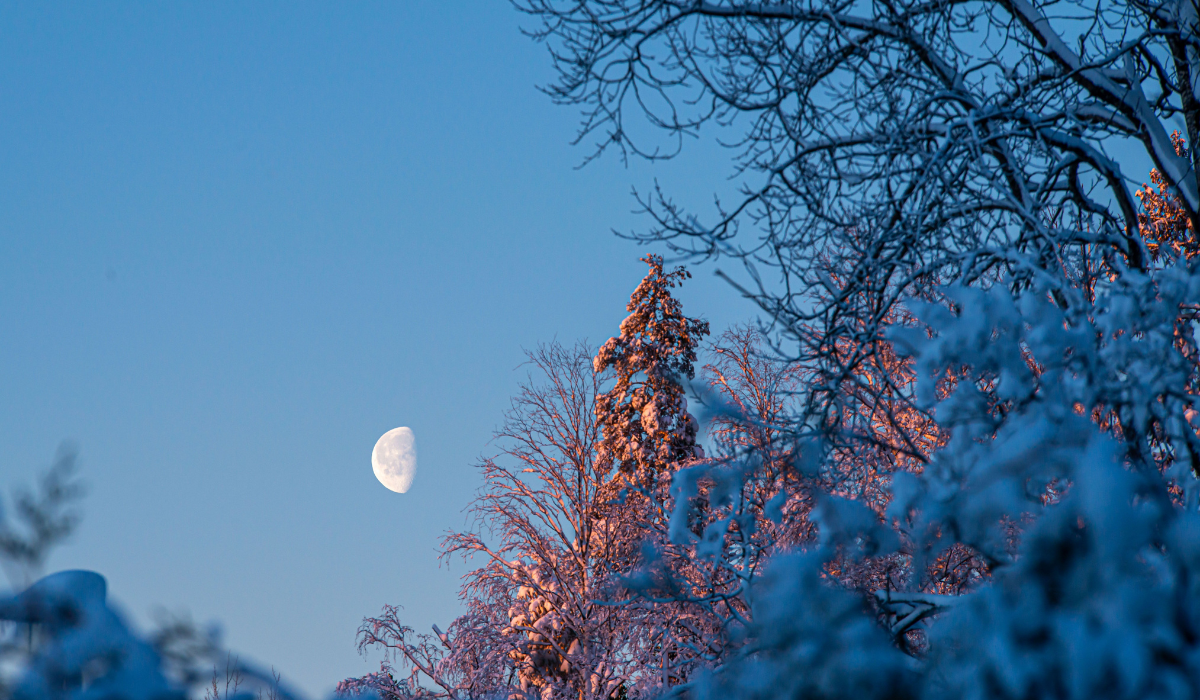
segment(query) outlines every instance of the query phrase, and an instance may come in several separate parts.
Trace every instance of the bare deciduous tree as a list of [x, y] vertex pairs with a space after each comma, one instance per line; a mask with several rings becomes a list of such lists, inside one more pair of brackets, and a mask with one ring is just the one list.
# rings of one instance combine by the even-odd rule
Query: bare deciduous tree
[[596, 459], [601, 435], [594, 408], [600, 380], [592, 371], [592, 352], [582, 344], [570, 348], [550, 343], [528, 353], [534, 374], [513, 399], [503, 427], [495, 434], [500, 453], [478, 464], [484, 482], [470, 508], [474, 528], [449, 535], [443, 543], [445, 556], [460, 555], [483, 563], [466, 576], [461, 595], [469, 610], [442, 635], [416, 635], [400, 622], [396, 608], [389, 606], [381, 617], [366, 620], [360, 632], [360, 647], [380, 646], [395, 653], [411, 673], [408, 681], [395, 681], [389, 660], [379, 674], [343, 684], [346, 691], [369, 687], [397, 697], [418, 692], [419, 672], [437, 684], [439, 696], [457, 698], [484, 697], [502, 691], [547, 698], [608, 698], [642, 668], [637, 635], [621, 589], [610, 585], [608, 560], [617, 549], [630, 550], [614, 541], [617, 536], [630, 536], [596, 515], [602, 491], [609, 478], [609, 464]]
[[1196, 0], [1127, 0], [1109, 3], [991, 0], [984, 2], [801, 0], [772, 3], [741, 0], [518, 0], [517, 5], [541, 23], [531, 31], [550, 46], [560, 78], [547, 89], [557, 101], [585, 108], [581, 139], [596, 134], [598, 147], [659, 159], [677, 151], [654, 142], [654, 129], [681, 147], [684, 136], [712, 128], [737, 149], [742, 195], [705, 218], [680, 207], [660, 191], [642, 201], [658, 225], [637, 237], [671, 244], [681, 254], [744, 261], [749, 280], [742, 287], [792, 341], [789, 357], [813, 369], [796, 429], [824, 438], [832, 449], [864, 437], [840, 430], [844, 397], [892, 392], [904, 397], [886, 372], [873, 384], [864, 366], [878, 364], [879, 338], [904, 297], [929, 295], [934, 284], [986, 285], [1001, 279], [1015, 291], [1046, 283], [1064, 304], [1063, 287], [1093, 288], [1108, 275], [1149, 270], [1157, 244], [1139, 228], [1137, 199], [1124, 153], [1134, 149], [1148, 158], [1190, 232], [1200, 223], [1196, 150], [1171, 139], [1172, 124], [1178, 124], [1188, 145], [1200, 139], [1200, 24]]

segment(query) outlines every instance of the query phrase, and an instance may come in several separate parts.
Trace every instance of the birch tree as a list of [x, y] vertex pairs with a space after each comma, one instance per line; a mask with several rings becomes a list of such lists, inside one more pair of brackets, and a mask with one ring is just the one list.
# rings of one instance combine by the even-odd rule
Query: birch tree
[[[390, 605], [381, 616], [365, 620], [359, 636], [360, 648], [381, 647], [390, 654], [379, 674], [343, 683], [344, 691], [377, 690], [395, 698], [423, 692], [422, 683], [432, 682], [435, 696], [453, 698], [506, 696], [552, 698], [606, 698], [635, 671], [622, 608], [598, 603], [606, 595], [603, 561], [613, 547], [608, 530], [596, 526], [595, 510], [607, 469], [597, 458], [600, 431], [594, 418], [598, 381], [591, 368], [591, 351], [582, 344], [570, 348], [550, 343], [528, 353], [531, 376], [514, 398], [503, 425], [494, 436], [500, 453], [477, 464], [483, 483], [469, 509], [473, 527], [449, 534], [442, 544], [445, 558], [460, 555], [478, 566], [465, 576], [461, 596], [468, 610], [442, 633], [419, 635], [401, 621], [401, 611]], [[395, 680], [403, 669], [408, 678]]]

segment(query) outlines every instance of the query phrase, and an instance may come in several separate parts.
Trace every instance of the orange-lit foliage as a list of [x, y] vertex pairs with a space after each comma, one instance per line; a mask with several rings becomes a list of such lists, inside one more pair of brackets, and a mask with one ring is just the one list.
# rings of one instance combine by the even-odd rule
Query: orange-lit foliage
[[[1163, 257], [1190, 259], [1200, 253], [1200, 243], [1179, 197], [1171, 191], [1166, 180], [1157, 169], [1152, 169], [1149, 174], [1154, 187], [1145, 184], [1135, 194], [1141, 201], [1144, 212], [1138, 215], [1139, 227], [1153, 259], [1158, 260]], [[1178, 130], [1170, 134], [1176, 153], [1181, 156], [1186, 156], [1188, 148]]]
[[[736, 326], [726, 331], [707, 349], [712, 360], [703, 366], [703, 379], [734, 410], [717, 415], [709, 426], [709, 434], [719, 450], [718, 458], [735, 458], [740, 454], [752, 453], [758, 461], [758, 468], [746, 480], [742, 497], [758, 515], [753, 539], [763, 551], [800, 546], [813, 538], [813, 525], [808, 519], [813, 483], [792, 467], [796, 458], [795, 447], [788, 439], [789, 401], [799, 387], [803, 374], [798, 366], [782, 362], [768, 355], [761, 334], [750, 326]], [[775, 519], [767, 517], [768, 503], [779, 497], [782, 505]]]

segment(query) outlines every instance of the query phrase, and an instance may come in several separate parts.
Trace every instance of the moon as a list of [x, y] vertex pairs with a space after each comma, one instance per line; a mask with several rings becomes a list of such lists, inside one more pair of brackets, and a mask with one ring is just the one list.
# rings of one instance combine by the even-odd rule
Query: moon
[[385, 433], [375, 444], [372, 454], [372, 465], [374, 473], [379, 482], [393, 492], [404, 493], [411, 487], [417, 468], [417, 457], [414, 432], [409, 427], [399, 427]]

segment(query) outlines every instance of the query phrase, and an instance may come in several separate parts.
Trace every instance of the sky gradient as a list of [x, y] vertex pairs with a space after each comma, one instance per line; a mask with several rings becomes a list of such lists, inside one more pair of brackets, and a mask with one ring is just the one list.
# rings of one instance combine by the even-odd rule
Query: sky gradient
[[[652, 166], [607, 157], [579, 170], [588, 148], [570, 146], [579, 118], [535, 89], [552, 78], [544, 49], [520, 34], [521, 18], [505, 1], [483, 3], [229, 3], [0, 5], [0, 444], [0, 489], [29, 482], [64, 439], [77, 442], [88, 493], [83, 524], [71, 543], [54, 554], [47, 569], [90, 568], [107, 575], [112, 595], [143, 625], [158, 607], [222, 623], [229, 647], [277, 670], [311, 695], [325, 695], [339, 679], [377, 669], [354, 651], [355, 628], [385, 603], [403, 604], [414, 629], [446, 624], [459, 612], [456, 594], [463, 563], [438, 566], [441, 534], [465, 524], [463, 511], [480, 482], [473, 470], [524, 371], [522, 349], [548, 340], [601, 342], [616, 332], [629, 294], [645, 272], [642, 249], [610, 233], [642, 226], [629, 191], [655, 182], [702, 205], [729, 170], [726, 153], [692, 144], [679, 161]], [[408, 494], [390, 493], [372, 475], [370, 452], [380, 434], [403, 424], [414, 429], [421, 467]], [[755, 313], [705, 267], [680, 294], [686, 313], [708, 318], [716, 332]]]

